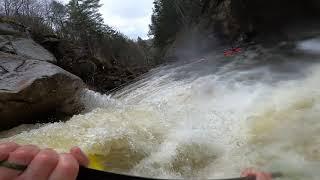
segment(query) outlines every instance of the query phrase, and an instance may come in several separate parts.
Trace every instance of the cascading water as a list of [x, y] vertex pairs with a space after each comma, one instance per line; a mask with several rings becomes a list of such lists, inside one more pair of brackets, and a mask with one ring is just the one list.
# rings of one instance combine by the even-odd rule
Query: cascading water
[[[21, 126], [1, 134], [2, 141], [12, 140], [24, 144], [30, 143], [45, 147], [51, 147], [61, 151], [66, 151], [73, 146], [80, 146], [88, 153], [102, 160], [106, 170], [127, 173], [144, 176], [164, 178], [218, 178], [239, 176], [240, 171], [247, 167], [255, 167], [270, 171], [282, 172], [287, 180], [318, 179], [320, 163], [320, 125], [319, 121], [320, 115], [320, 64], [316, 64], [319, 57], [306, 41], [298, 45], [300, 50], [284, 50], [279, 47], [271, 49], [264, 49], [257, 46], [253, 46], [240, 55], [226, 58], [220, 52], [211, 54], [202, 59], [161, 67], [152, 71], [139, 81], [110, 95], [102, 95], [89, 90], [84, 92], [83, 99], [87, 107], [87, 113], [75, 116], [66, 122], [26, 126]], [[305, 53], [311, 48], [312, 52]]]

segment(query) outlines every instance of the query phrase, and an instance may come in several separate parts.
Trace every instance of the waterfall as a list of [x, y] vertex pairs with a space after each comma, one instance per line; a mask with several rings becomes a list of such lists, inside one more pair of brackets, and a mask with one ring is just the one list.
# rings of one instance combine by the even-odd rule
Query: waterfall
[[32, 143], [44, 147], [51, 147], [61, 152], [67, 151], [74, 146], [79, 146], [87, 153], [99, 158], [104, 165], [105, 170], [128, 173], [136, 175], [163, 178], [222, 178], [238, 176], [243, 169], [249, 167], [254, 167], [269, 171], [283, 172], [288, 180], [313, 179], [320, 177], [319, 169], [320, 165], [320, 127], [320, 66], [317, 62], [317, 55], [313, 53], [314, 49], [306, 41], [297, 44], [296, 49], [284, 50], [280, 45], [269, 49], [263, 48], [258, 45], [247, 49], [240, 55], [232, 57], [224, 57], [222, 52], [213, 52], [200, 59], [195, 59], [164, 66], [153, 70], [136, 82], [112, 94], [104, 95], [88, 90], [84, 91], [82, 99], [86, 105], [86, 112], [75, 116], [66, 122], [61, 122], [18, 127], [0, 135], [2, 141], [12, 140], [24, 144]]

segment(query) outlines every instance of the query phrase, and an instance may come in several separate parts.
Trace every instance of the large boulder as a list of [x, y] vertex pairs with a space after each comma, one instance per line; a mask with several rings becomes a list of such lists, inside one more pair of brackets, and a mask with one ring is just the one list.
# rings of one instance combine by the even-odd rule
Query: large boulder
[[10, 53], [25, 57], [25, 58], [37, 60], [50, 62], [51, 63], [55, 63], [57, 62], [55, 57], [47, 50], [32, 40], [33, 39], [17, 37], [9, 35], [0, 35], [0, 51], [5, 52], [10, 52]]
[[19, 38], [14, 38], [16, 39], [12, 40], [12, 45], [16, 52], [16, 54], [29, 58], [38, 60], [45, 61], [53, 63], [56, 63], [56, 60], [54, 56], [49, 52], [41, 46], [36, 43], [31, 39]]
[[81, 79], [74, 75], [54, 65], [44, 61], [34, 60], [21, 56], [0, 52], [0, 130], [7, 129], [20, 124], [37, 122], [38, 118], [46, 117], [50, 114], [60, 113], [72, 115], [79, 112], [82, 106], [78, 100], [79, 94], [85, 85]]

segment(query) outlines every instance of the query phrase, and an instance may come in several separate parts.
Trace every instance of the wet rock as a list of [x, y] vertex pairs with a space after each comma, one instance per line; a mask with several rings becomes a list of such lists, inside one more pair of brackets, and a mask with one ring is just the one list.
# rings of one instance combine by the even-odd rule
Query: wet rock
[[54, 65], [47, 62], [32, 59], [10, 54], [0, 52], [0, 130], [7, 129], [21, 124], [30, 123], [35, 123], [40, 117], [47, 117], [51, 114], [60, 113], [68, 115], [72, 115], [79, 112], [81, 110], [82, 106], [78, 98], [81, 91], [85, 86], [81, 79], [74, 75]]

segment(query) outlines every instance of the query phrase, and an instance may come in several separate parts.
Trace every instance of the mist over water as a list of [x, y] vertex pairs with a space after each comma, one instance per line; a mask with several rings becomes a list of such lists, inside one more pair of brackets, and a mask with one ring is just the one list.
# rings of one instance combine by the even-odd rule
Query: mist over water
[[151, 177], [166, 178], [216, 178], [237, 177], [244, 168], [254, 167], [273, 172], [282, 172], [287, 180], [316, 179], [320, 176], [319, 168], [320, 164], [320, 126], [320, 65], [313, 46], [308, 46], [308, 41], [297, 43], [297, 49], [283, 49], [280, 45], [268, 50], [257, 45], [251, 47], [239, 55], [232, 57], [224, 57], [220, 51], [209, 54], [200, 59], [195, 59], [161, 67], [153, 70], [135, 83], [109, 95], [103, 95], [87, 90], [82, 97], [87, 107], [87, 112], [76, 116], [65, 122], [27, 126], [22, 126], [1, 134], [2, 141], [12, 140], [24, 144], [30, 143], [45, 147], [51, 147], [61, 151], [66, 151], [76, 145], [84, 149], [87, 153], [98, 157], [103, 161], [106, 170]]

